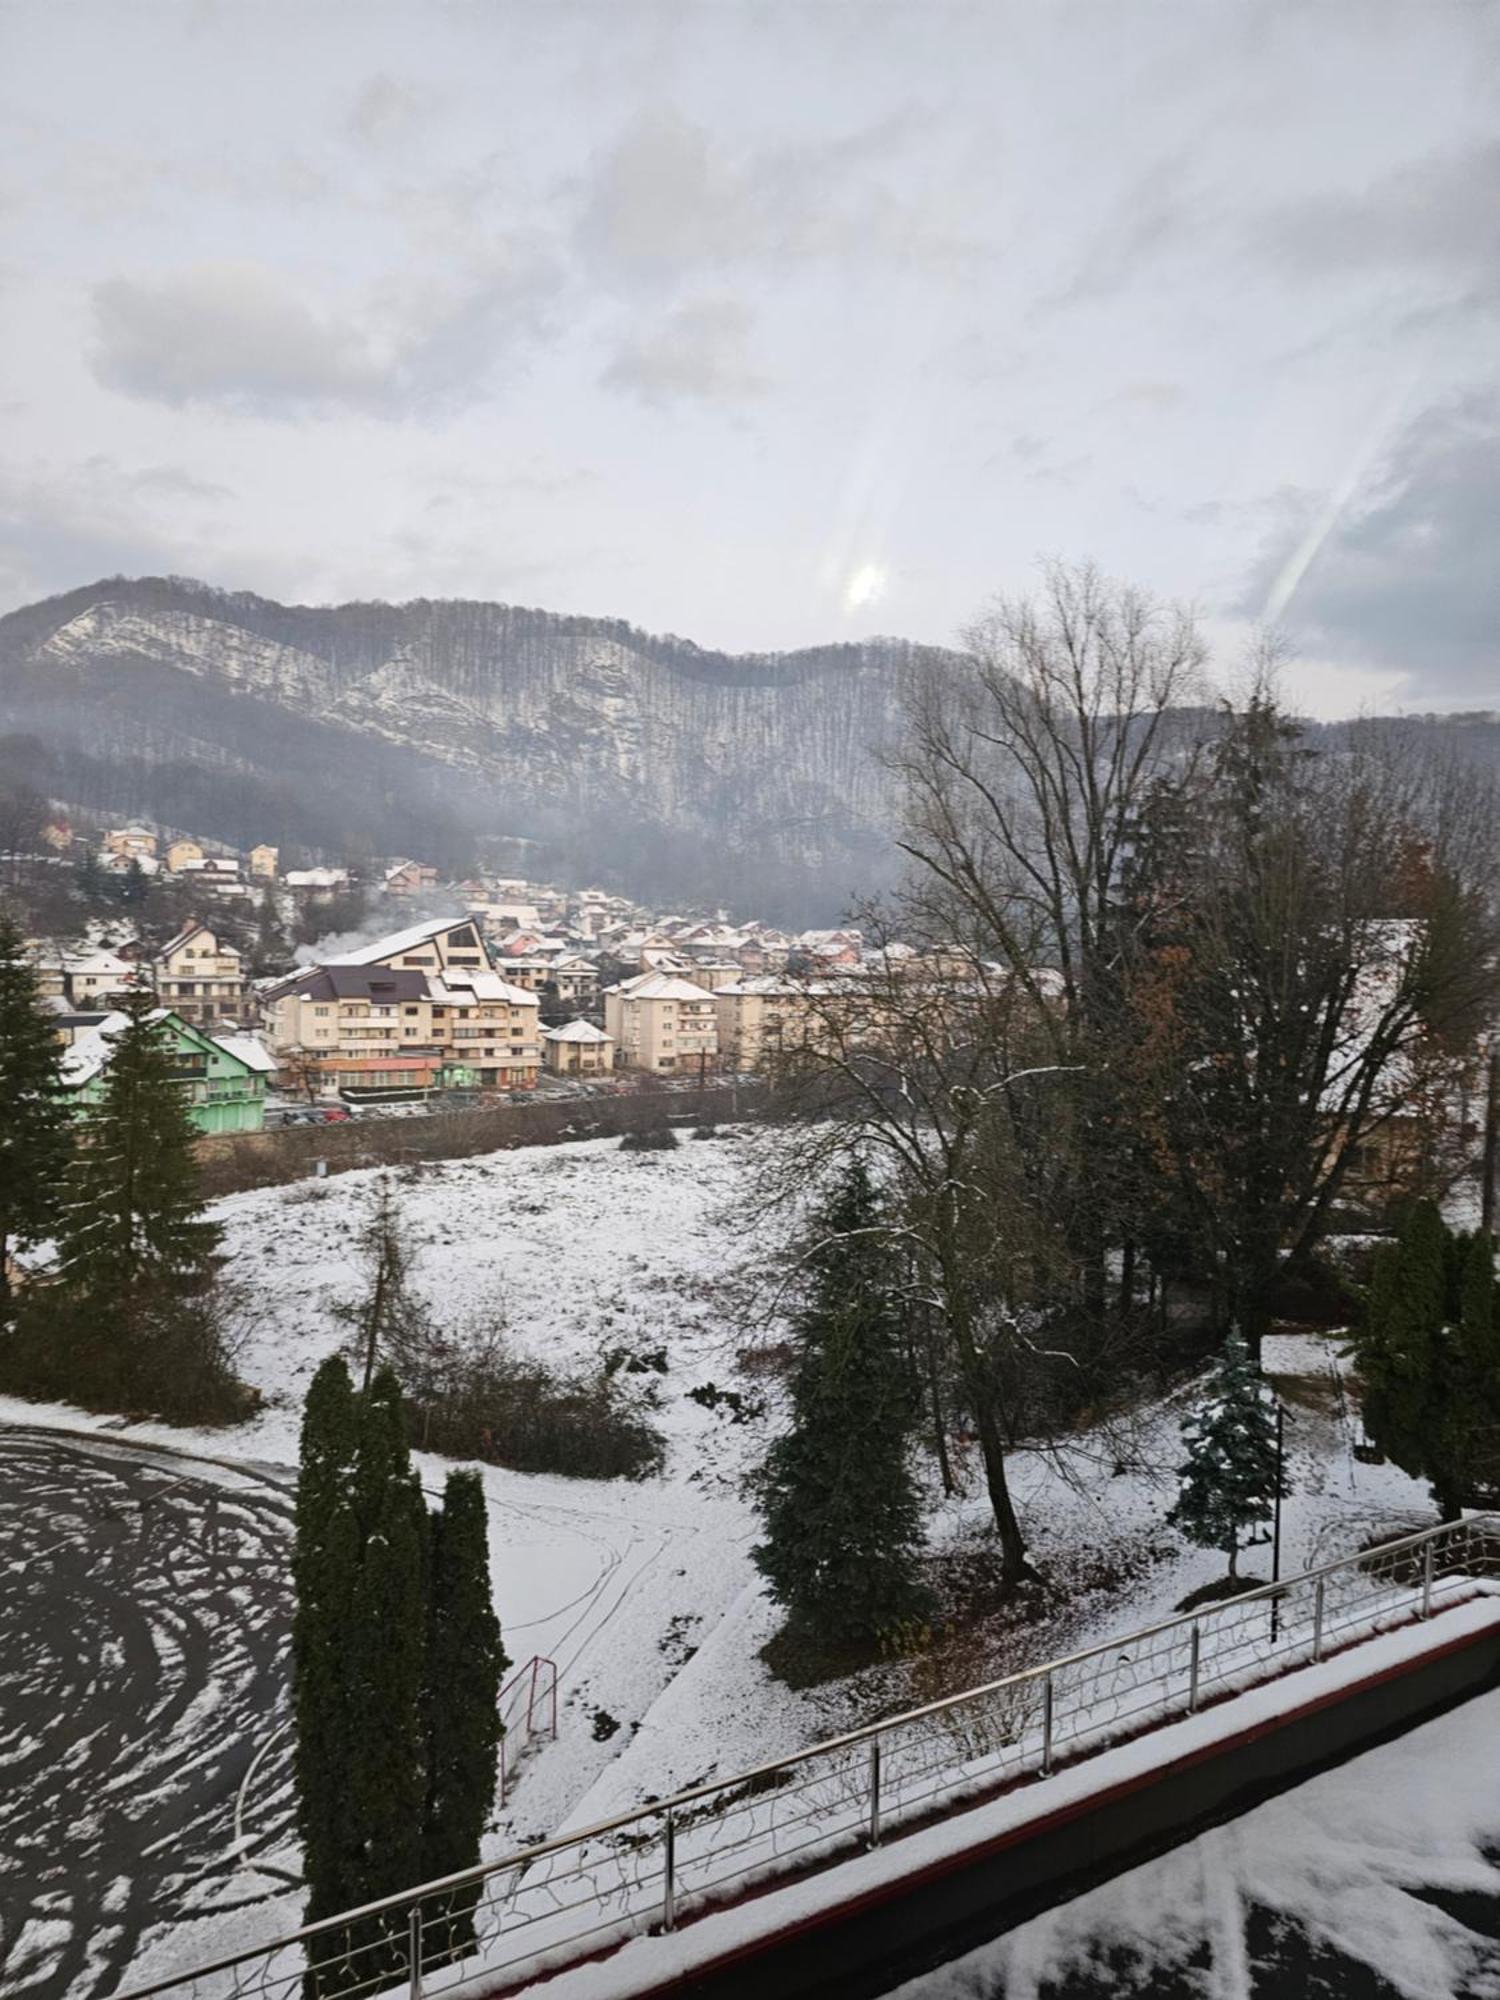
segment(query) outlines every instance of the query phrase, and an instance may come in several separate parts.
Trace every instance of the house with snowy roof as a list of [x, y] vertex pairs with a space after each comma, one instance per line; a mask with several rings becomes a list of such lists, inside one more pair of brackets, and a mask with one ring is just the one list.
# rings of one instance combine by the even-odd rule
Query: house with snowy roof
[[595, 1076], [608, 1073], [613, 1069], [615, 1044], [612, 1036], [581, 1017], [554, 1028], [544, 1029], [541, 1035], [546, 1069], [553, 1074], [572, 1076]]
[[[168, 1053], [174, 1077], [183, 1093], [192, 1124], [202, 1134], [260, 1131], [263, 1127], [266, 1085], [277, 1064], [269, 1051], [251, 1037], [235, 1036], [219, 1040], [167, 1008], [156, 1008], [146, 1016]], [[126, 1014], [115, 1011], [77, 1037], [61, 1059], [62, 1080], [74, 1113], [85, 1121], [101, 1101], [118, 1038], [130, 1021]]]

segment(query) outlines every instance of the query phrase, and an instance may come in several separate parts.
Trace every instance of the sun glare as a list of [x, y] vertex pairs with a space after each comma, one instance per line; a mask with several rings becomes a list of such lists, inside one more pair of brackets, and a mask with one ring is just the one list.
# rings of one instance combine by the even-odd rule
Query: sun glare
[[845, 606], [850, 611], [875, 603], [885, 595], [887, 584], [886, 571], [878, 565], [867, 563], [858, 568], [851, 576], [845, 590]]

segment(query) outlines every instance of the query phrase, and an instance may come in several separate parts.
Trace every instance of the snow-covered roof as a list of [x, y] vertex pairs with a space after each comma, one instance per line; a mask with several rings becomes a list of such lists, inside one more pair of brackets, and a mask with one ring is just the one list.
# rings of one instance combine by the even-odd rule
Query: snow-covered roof
[[576, 1019], [559, 1027], [542, 1030], [542, 1039], [561, 1042], [596, 1044], [614, 1039], [597, 1027], [583, 1019]]
[[91, 952], [65, 953], [62, 960], [64, 970], [71, 975], [89, 975], [93, 976], [116, 975], [135, 978], [135, 966], [107, 949], [100, 949]]
[[626, 999], [708, 1001], [713, 997], [706, 989], [688, 980], [669, 973], [648, 972], [622, 983], [612, 990]]
[[[65, 1087], [78, 1088], [90, 1081], [108, 1064], [114, 1052], [114, 1041], [129, 1024], [130, 1017], [122, 1011], [110, 1012], [97, 1026], [81, 1033], [61, 1058], [60, 1073]], [[147, 1022], [158, 1023], [168, 1018], [169, 1010], [157, 1007], [143, 1016]]]
[[356, 951], [341, 953], [324, 961], [328, 964], [371, 964], [388, 957], [413, 950], [460, 926], [474, 927], [474, 919], [468, 913], [460, 912], [443, 918], [429, 921], [389, 935]]
[[316, 867], [306, 870], [289, 870], [283, 876], [283, 883], [289, 887], [334, 887], [349, 881], [349, 873], [346, 869], [330, 867]]
[[277, 1060], [257, 1037], [247, 1034], [215, 1033], [213, 1040], [251, 1070], [263, 1074], [272, 1074], [278, 1067]]
[[467, 1005], [476, 1000], [495, 1001], [514, 1006], [540, 1006], [537, 996], [505, 981], [496, 973], [448, 967], [441, 976], [429, 976], [427, 983], [429, 998], [437, 1004]]

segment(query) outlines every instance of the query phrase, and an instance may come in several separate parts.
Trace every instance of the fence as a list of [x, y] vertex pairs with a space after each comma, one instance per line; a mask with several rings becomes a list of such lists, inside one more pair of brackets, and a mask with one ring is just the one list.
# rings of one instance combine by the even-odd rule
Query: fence
[[844, 1859], [949, 1809], [1098, 1750], [1337, 1650], [1470, 1599], [1500, 1570], [1500, 1515], [1485, 1515], [1428, 1530], [884, 1721], [733, 1777], [707, 1784], [217, 1961], [117, 1996], [121, 2000], [170, 1995], [179, 2000], [299, 2000], [299, 1994], [360, 1995], [400, 1986], [415, 2000], [482, 1979], [485, 1990], [507, 1989], [636, 1935], [663, 1930], [798, 1866]]

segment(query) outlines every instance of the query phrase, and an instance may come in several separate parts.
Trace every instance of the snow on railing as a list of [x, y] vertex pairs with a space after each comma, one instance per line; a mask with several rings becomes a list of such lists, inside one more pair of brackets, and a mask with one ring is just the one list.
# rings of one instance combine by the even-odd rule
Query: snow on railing
[[[1301, 1665], [1472, 1598], [1486, 1576], [1500, 1576], [1500, 1513], [1429, 1529], [872, 1725], [742, 1774], [711, 1782], [437, 1882], [425, 1884], [185, 1973], [129, 1990], [115, 2000], [302, 2000], [302, 1995], [365, 1995], [401, 1986], [416, 2000], [482, 1979], [488, 1987], [513, 1986], [642, 1933], [663, 1930], [803, 1865], [844, 1859], [948, 1810], [1071, 1762]], [[506, 1685], [529, 1733], [547, 1704], [546, 1662], [536, 1661]]]

